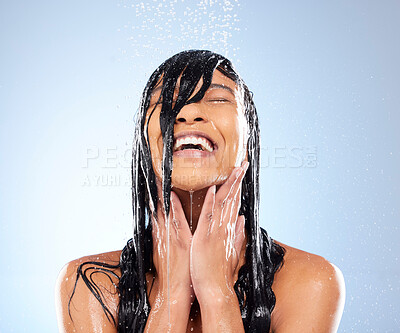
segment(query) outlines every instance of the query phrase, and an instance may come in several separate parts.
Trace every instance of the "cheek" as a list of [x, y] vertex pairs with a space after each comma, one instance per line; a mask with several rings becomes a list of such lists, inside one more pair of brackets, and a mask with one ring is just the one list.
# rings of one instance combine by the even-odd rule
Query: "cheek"
[[226, 119], [222, 122], [220, 122], [221, 127], [221, 131], [225, 139], [225, 143], [224, 162], [225, 167], [235, 167], [239, 166], [243, 160], [246, 154], [246, 148], [247, 124], [245, 120], [238, 116], [234, 118], [230, 117]]
[[240, 165], [246, 157], [247, 153], [247, 149], [248, 133], [249, 130], [247, 120], [244, 115], [243, 113], [238, 119], [239, 119], [238, 126], [238, 159], [236, 163], [238, 165]]

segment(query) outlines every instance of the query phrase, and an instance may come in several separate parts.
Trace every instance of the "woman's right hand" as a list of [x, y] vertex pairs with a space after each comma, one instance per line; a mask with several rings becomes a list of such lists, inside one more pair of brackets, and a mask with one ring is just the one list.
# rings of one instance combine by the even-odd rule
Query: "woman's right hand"
[[[191, 305], [194, 299], [194, 294], [190, 274], [190, 250], [192, 235], [178, 196], [173, 192], [171, 192], [171, 208], [168, 220], [164, 213], [162, 201], [159, 199], [156, 217], [152, 217], [153, 228], [152, 232], [153, 236], [153, 262], [156, 270], [154, 285], [152, 291], [156, 295], [150, 298], [152, 308], [146, 326], [146, 332], [158, 332], [163, 331], [186, 332]], [[169, 223], [169, 264], [168, 261], [168, 242], [167, 223]]]
[[169, 288], [170, 296], [190, 297], [194, 291], [191, 286], [190, 269], [190, 248], [192, 235], [179, 199], [175, 193], [171, 191], [171, 207], [168, 222], [163, 210], [161, 201], [159, 201], [157, 212], [157, 217], [152, 219], [153, 223], [153, 260], [156, 271], [156, 276], [159, 294], [161, 292], [166, 295], [167, 291], [168, 274], [168, 252], [167, 254], [168, 244], [167, 223], [169, 223]]

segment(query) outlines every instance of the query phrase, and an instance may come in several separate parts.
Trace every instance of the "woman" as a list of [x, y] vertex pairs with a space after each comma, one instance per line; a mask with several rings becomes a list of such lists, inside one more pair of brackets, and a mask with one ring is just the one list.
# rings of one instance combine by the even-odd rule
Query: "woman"
[[344, 285], [342, 275], [338, 269], [321, 257], [292, 248], [271, 239], [259, 225], [259, 131], [256, 110], [249, 90], [227, 59], [209, 51], [192, 50], [179, 53], [166, 61], [152, 74], [145, 88], [137, 119], [132, 165], [134, 236], [123, 250], [78, 259], [67, 264], [60, 274], [57, 287], [57, 309], [60, 331], [65, 332], [270, 332], [336, 332], [344, 305]]

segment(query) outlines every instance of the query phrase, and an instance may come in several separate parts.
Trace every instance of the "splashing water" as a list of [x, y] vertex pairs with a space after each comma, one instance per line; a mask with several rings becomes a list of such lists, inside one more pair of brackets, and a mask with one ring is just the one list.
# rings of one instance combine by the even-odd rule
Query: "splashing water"
[[210, 49], [230, 58], [238, 64], [239, 60], [235, 57], [239, 47], [231, 40], [240, 40], [239, 35], [241, 30], [239, 26], [241, 5], [239, 0], [199, 0], [195, 1], [181, 0], [160, 1], [152, 0], [137, 2], [126, 0], [118, 4], [119, 7], [132, 12], [131, 21], [122, 25], [118, 31], [127, 33], [130, 45], [129, 49], [121, 50], [122, 56], [133, 58], [139, 57], [152, 61], [159, 62], [159, 57], [164, 58], [170, 50], [193, 49]]

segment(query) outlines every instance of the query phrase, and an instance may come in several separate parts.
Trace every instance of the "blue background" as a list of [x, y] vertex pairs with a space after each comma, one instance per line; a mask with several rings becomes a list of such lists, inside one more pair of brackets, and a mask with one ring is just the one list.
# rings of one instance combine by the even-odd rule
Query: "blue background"
[[84, 255], [120, 249], [131, 236], [131, 204], [129, 179], [130, 147], [132, 140], [133, 119], [145, 81], [158, 64], [174, 53], [187, 48], [208, 48], [230, 57], [254, 94], [262, 129], [261, 222], [272, 237], [287, 244], [325, 257], [340, 267], [345, 277], [347, 294], [340, 332], [399, 332], [400, 308], [399, 264], [400, 138], [399, 129], [400, 43], [399, 38], [400, 2], [396, 1], [200, 1], [43, 1], [14, 1], [0, 2], [0, 144], [1, 148], [0, 185], [0, 332], [53, 332], [57, 330], [54, 303], [54, 286], [58, 272], [67, 261]]

